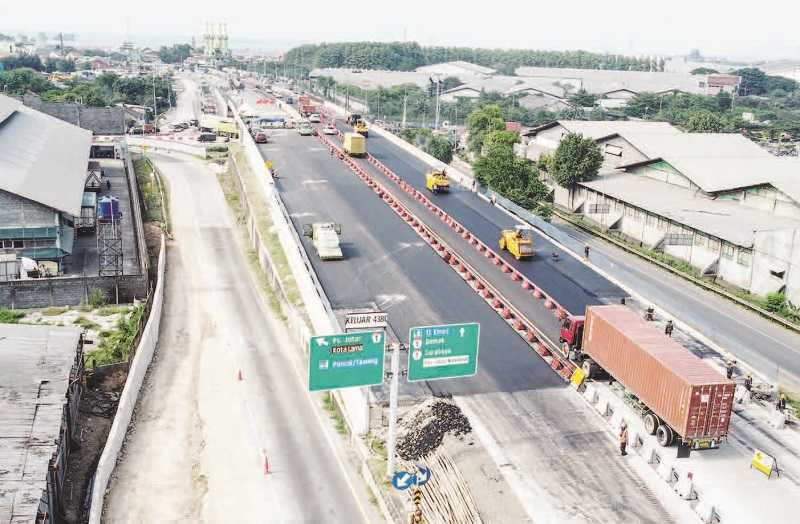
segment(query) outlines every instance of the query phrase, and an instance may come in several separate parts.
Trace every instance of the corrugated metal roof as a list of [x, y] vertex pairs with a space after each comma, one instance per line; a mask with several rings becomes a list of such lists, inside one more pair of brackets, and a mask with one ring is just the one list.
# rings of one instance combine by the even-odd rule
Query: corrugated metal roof
[[624, 137], [648, 158], [665, 160], [704, 191], [710, 193], [758, 185], [770, 182], [777, 172], [784, 172], [787, 168], [785, 163], [740, 134], [708, 133], [689, 133], [665, 134], [625, 133]]
[[[91, 132], [72, 125], [19, 104], [0, 126], [0, 189], [13, 193], [69, 214], [79, 216], [92, 137]], [[9, 98], [0, 94], [0, 107], [9, 107]]]
[[754, 231], [784, 229], [800, 229], [800, 221], [751, 208], [728, 200], [714, 200], [697, 196], [695, 191], [640, 175], [623, 174], [602, 176], [595, 180], [579, 183], [581, 185], [689, 227], [725, 240], [739, 246], [750, 248], [753, 244]]
[[2, 324], [0, 328], [0, 426], [4, 438], [0, 438], [0, 522], [33, 522], [45, 487], [48, 462], [55, 450], [61, 424], [62, 410], [81, 331], [79, 328]]
[[634, 71], [536, 67], [520, 67], [515, 71], [518, 76], [526, 77], [547, 78], [560, 83], [570, 83], [576, 89], [585, 89], [587, 92], [600, 95], [622, 90], [627, 90], [635, 93], [646, 92], [664, 92], [676, 90], [689, 93], [705, 94], [706, 88], [699, 83], [707, 81], [705, 75], [693, 75], [686, 73], [677, 73]]
[[5, 121], [8, 117], [22, 105], [21, 101], [8, 97], [4, 96], [0, 96], [0, 124]]

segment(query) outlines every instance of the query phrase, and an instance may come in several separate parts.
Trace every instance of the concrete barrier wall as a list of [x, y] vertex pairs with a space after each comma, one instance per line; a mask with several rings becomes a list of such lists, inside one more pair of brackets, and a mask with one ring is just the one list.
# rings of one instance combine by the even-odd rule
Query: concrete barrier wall
[[139, 149], [145, 152], [156, 152], [160, 151], [171, 152], [178, 152], [187, 154], [201, 158], [206, 159], [208, 155], [206, 146], [161, 139], [161, 140], [149, 138], [133, 137], [128, 137], [127, 141], [130, 147]]
[[[342, 331], [316, 274], [279, 194], [275, 189], [270, 172], [265, 166], [260, 152], [234, 106], [235, 119], [240, 130], [241, 144], [250, 167], [260, 180], [263, 191], [269, 204], [273, 228], [278, 237], [287, 259], [304, 305], [310, 325], [306, 322], [306, 318], [289, 303], [284, 309], [292, 334], [296, 336], [296, 342], [306, 350], [310, 335], [338, 333]], [[352, 435], [362, 435], [367, 433], [369, 428], [369, 407], [367, 390], [362, 388], [351, 388], [337, 391], [335, 396], [340, 405], [344, 416]], [[268, 252], [261, 241], [248, 203], [246, 203], [248, 210], [247, 216], [252, 246], [258, 252], [262, 268], [268, 276], [272, 271]], [[276, 274], [269, 277], [271, 281], [280, 283], [280, 279]], [[246, 194], [242, 201], [246, 202]]]
[[158, 281], [154, 292], [151, 310], [137, 347], [119, 403], [115, 417], [108, 435], [106, 443], [97, 465], [92, 486], [89, 522], [93, 524], [99, 524], [101, 520], [106, 490], [130, 423], [143, 381], [157, 345], [163, 304], [164, 284], [164, 275], [166, 256], [165, 238], [162, 234], [160, 253], [158, 263]]

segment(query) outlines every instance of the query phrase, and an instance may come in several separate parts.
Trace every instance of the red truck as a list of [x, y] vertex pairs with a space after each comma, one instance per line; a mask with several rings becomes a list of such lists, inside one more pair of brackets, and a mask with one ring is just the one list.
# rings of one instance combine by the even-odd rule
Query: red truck
[[732, 414], [735, 384], [685, 348], [655, 328], [630, 309], [621, 305], [587, 306], [585, 316], [569, 316], [563, 323], [560, 332], [560, 339], [567, 347], [570, 357], [582, 363], [582, 368], [589, 378], [605, 372], [636, 397], [633, 403], [643, 416], [645, 429], [649, 434], [654, 435], [662, 446], [668, 446], [676, 442], [691, 449], [716, 448], [726, 439]]

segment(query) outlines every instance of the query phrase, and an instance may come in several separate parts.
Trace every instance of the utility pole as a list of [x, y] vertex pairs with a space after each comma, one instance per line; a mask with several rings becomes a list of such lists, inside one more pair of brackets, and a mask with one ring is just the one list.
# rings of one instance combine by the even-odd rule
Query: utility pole
[[395, 459], [396, 434], [397, 428], [398, 394], [400, 373], [399, 366], [401, 344], [393, 344], [391, 347], [390, 382], [389, 409], [389, 424], [387, 440], [387, 477], [391, 478], [394, 474], [396, 460]]
[[440, 112], [440, 92], [441, 80], [437, 78], [436, 83], [436, 105], [435, 120], [434, 129], [438, 130], [439, 126]]
[[153, 104], [154, 102], [153, 111], [153, 125], [157, 127], [157, 119], [156, 121], [157, 113], [157, 104], [156, 93], [155, 74], [155, 70], [152, 74], [153, 90]]
[[401, 124], [402, 129], [406, 129], [407, 115], [407, 101], [408, 97], [407, 93], [404, 93], [403, 104], [402, 125]]

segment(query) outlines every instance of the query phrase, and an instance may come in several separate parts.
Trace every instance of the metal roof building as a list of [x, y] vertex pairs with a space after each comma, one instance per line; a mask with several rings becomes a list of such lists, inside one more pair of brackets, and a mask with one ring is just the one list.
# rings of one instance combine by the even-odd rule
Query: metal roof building
[[0, 95], [0, 189], [72, 215], [79, 215], [81, 202], [92, 138], [92, 133], [29, 108], [13, 98]]
[[0, 438], [0, 523], [61, 522], [58, 516], [58, 503], [64, 478], [66, 462], [74, 435], [83, 369], [81, 330], [73, 327], [62, 327], [2, 324], [0, 328]]

